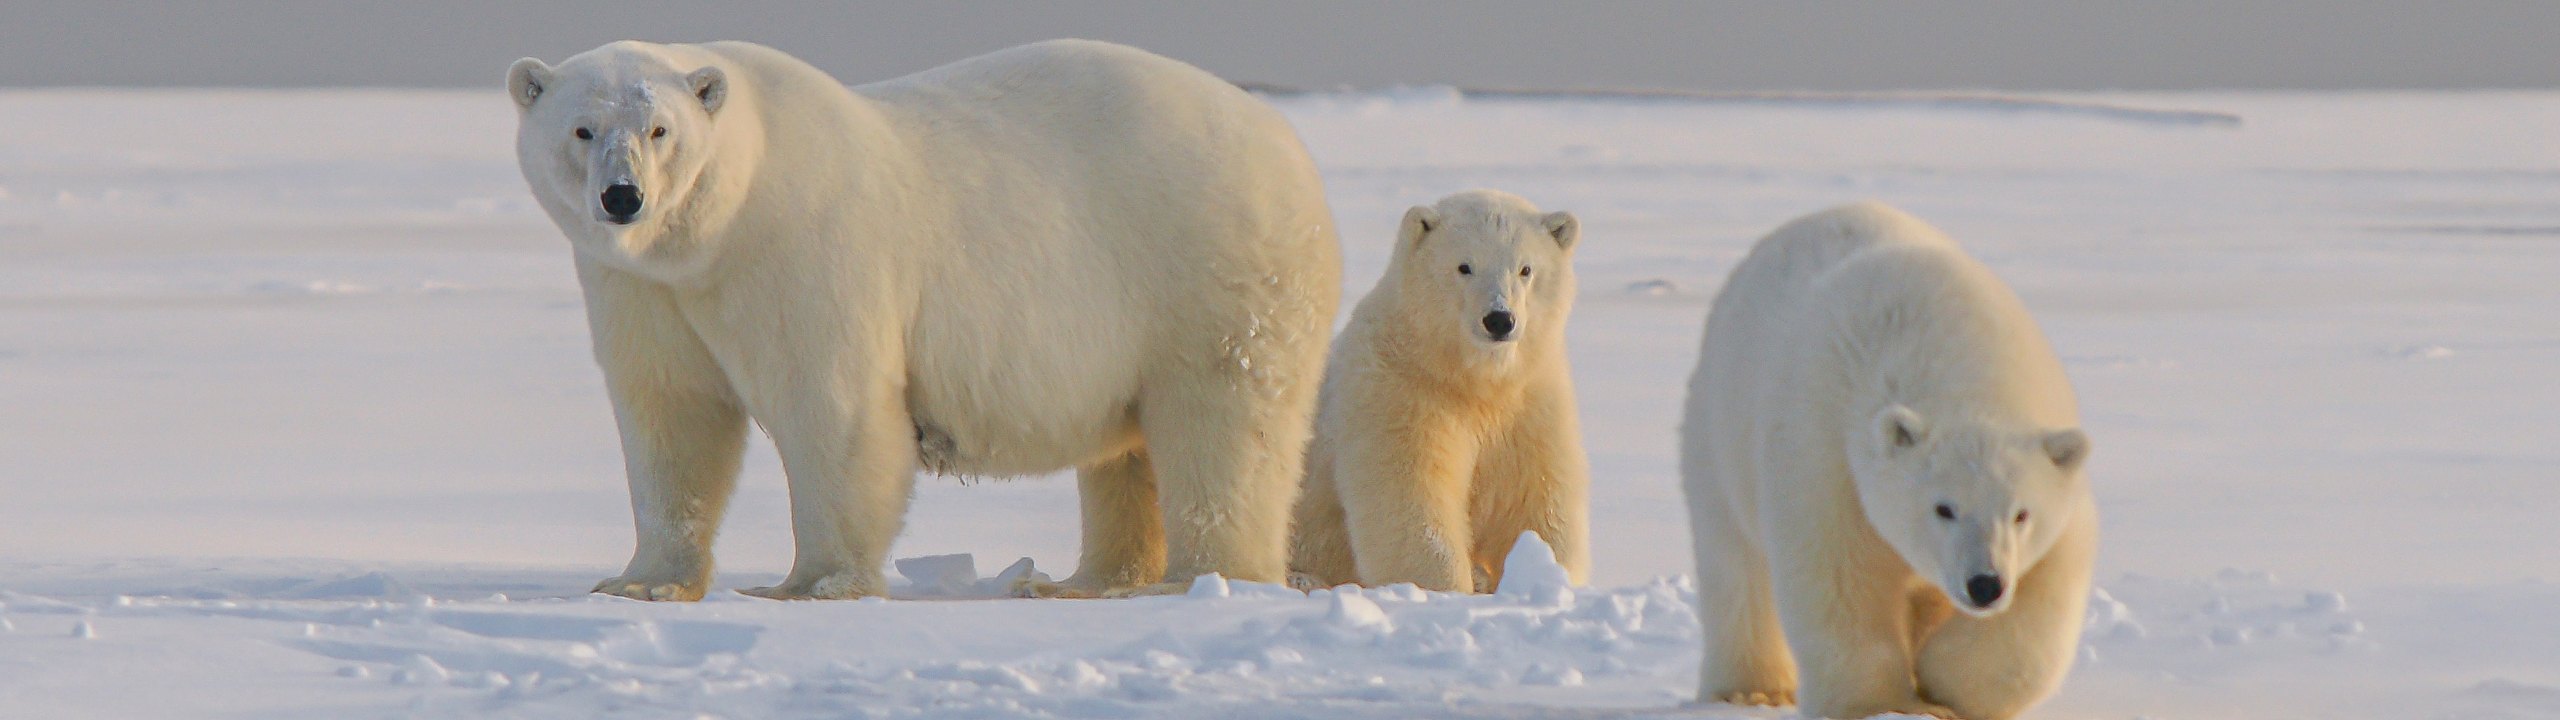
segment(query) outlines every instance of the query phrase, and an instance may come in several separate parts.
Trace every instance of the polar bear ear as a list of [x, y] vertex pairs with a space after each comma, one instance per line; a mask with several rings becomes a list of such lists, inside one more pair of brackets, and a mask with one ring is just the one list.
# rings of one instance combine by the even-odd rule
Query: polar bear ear
[[1414, 206], [1405, 213], [1399, 232], [1399, 248], [1410, 248], [1416, 245], [1426, 234], [1439, 226], [1442, 220], [1436, 209], [1428, 206]]
[[2087, 457], [2091, 448], [2090, 441], [2086, 434], [2077, 428], [2050, 432], [2044, 436], [2041, 442], [2042, 447], [2046, 454], [2058, 468], [2068, 471], [2077, 469]]
[[515, 61], [508, 71], [508, 93], [520, 109], [530, 108], [551, 83], [554, 77], [553, 69], [539, 59], [528, 57]]
[[1561, 247], [1568, 250], [1572, 249], [1579, 237], [1579, 220], [1569, 212], [1557, 211], [1548, 213], [1542, 217], [1542, 224]]
[[1887, 452], [1891, 453], [1917, 446], [1927, 435], [1927, 423], [1918, 413], [1900, 404], [1894, 404], [1877, 413], [1873, 421], [1876, 443]]
[[717, 113], [723, 104], [728, 90], [728, 86], [724, 71], [715, 66], [707, 66], [690, 73], [687, 77], [688, 86], [693, 95], [702, 103], [706, 113]]

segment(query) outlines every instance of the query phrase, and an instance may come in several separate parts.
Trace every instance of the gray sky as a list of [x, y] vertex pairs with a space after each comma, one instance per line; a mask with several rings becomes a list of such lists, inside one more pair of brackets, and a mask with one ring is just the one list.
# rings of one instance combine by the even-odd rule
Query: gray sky
[[2010, 2], [1640, 2], [1411, 0], [1404, 2], [809, 2], [378, 0], [0, 0], [0, 86], [149, 85], [494, 87], [513, 58], [530, 55], [553, 61], [614, 39], [759, 41], [798, 55], [852, 83], [885, 78], [1024, 41], [1071, 36], [1126, 42], [1198, 64], [1231, 79], [1316, 87], [1430, 82], [1529, 88], [1661, 88], [1686, 90], [2396, 88], [2560, 87], [2560, 0], [2333, 1], [2165, 0]]

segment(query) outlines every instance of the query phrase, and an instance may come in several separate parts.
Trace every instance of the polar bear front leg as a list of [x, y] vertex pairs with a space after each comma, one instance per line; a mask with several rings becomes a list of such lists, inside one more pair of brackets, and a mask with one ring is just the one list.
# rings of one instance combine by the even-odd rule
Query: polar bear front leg
[[2058, 688], [2073, 663], [2085, 614], [2095, 550], [2096, 524], [2093, 510], [2083, 510], [2035, 567], [2023, 576], [2007, 611], [1984, 619], [1958, 614], [1946, 620], [1922, 645], [1916, 670], [1922, 695], [1954, 710], [1967, 720], [2005, 720], [2019, 715]]
[[[780, 585], [743, 591], [748, 594], [775, 599], [851, 599], [888, 593], [882, 569], [911, 500], [917, 459], [914, 430], [903, 401], [880, 382], [852, 392], [797, 392], [781, 403], [780, 422], [769, 421], [787, 476], [795, 544], [795, 566]], [[837, 406], [826, 401], [837, 397], [851, 398]]]
[[1589, 467], [1580, 436], [1570, 387], [1533, 386], [1525, 395], [1522, 407], [1505, 432], [1484, 444], [1474, 471], [1470, 516], [1475, 522], [1475, 563], [1486, 570], [1486, 592], [1500, 583], [1503, 565], [1522, 531], [1535, 531], [1548, 544], [1574, 584], [1587, 584], [1590, 561], [1588, 518]]
[[1356, 410], [1347, 416], [1334, 476], [1341, 496], [1361, 583], [1373, 586], [1409, 582], [1426, 589], [1448, 592], [1469, 592], [1476, 588], [1472, 566], [1473, 528], [1468, 513], [1469, 493], [1478, 447], [1476, 441], [1444, 421], [1410, 418], [1403, 424], [1365, 421]]
[[599, 582], [592, 591], [643, 600], [699, 600], [708, 588], [714, 565], [711, 547], [739, 473], [745, 438], [746, 417], [733, 390], [699, 337], [687, 326], [662, 286], [581, 260], [579, 267], [598, 364], [602, 368], [620, 435], [636, 532], [635, 552], [622, 574]]
[[1017, 589], [1027, 596], [1092, 598], [1158, 583], [1164, 576], [1166, 550], [1156, 484], [1148, 454], [1143, 450], [1078, 469], [1078, 483], [1082, 515], [1081, 560], [1075, 574], [1061, 583], [1034, 583]]
[[1698, 615], [1704, 640], [1698, 700], [1738, 705], [1779, 706], [1794, 704], [1797, 681], [1795, 665], [1777, 616], [1767, 556], [1734, 515], [1751, 510], [1730, 508], [1720, 487], [1692, 488], [1691, 493], [1709, 492], [1707, 497], [1690, 497]]
[[1912, 578], [1906, 566], [1866, 523], [1853, 498], [1829, 494], [1830, 489], [1845, 491], [1848, 481], [1809, 481], [1824, 488], [1800, 494], [1775, 488], [1799, 480], [1781, 479], [1763, 485], [1764, 492], [1798, 496], [1791, 502], [1812, 502], [1803, 512], [1781, 514], [1790, 521], [1766, 523], [1773, 593], [1784, 634], [1799, 668], [1797, 699], [1802, 716], [1847, 719], [1892, 713], [1958, 718], [1952, 710], [1921, 698], [1913, 677], [1914, 654], [1907, 625], [1911, 618], [1908, 591]]
[[1334, 481], [1335, 454], [1328, 439], [1320, 434], [1310, 442], [1305, 469], [1305, 478], [1293, 518], [1290, 542], [1290, 586], [1303, 591], [1357, 582], [1358, 578], [1342, 499]]
[[707, 591], [714, 565], [710, 549], [733, 490], [744, 447], [745, 415], [725, 393], [686, 392], [654, 383], [608, 382], [621, 432], [637, 540], [634, 555], [621, 575], [598, 582], [593, 592], [646, 600], [695, 601]]

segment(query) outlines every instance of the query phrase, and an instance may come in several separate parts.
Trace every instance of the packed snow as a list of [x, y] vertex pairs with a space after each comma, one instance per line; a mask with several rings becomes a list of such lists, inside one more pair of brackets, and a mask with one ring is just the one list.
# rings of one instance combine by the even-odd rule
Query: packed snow
[[526, 195], [513, 163], [511, 106], [493, 92], [0, 91], [0, 717], [1283, 718], [1782, 717], [1783, 711], [1690, 705], [1698, 646], [1672, 432], [1708, 300], [1752, 240], [1792, 216], [1856, 198], [1884, 199], [1940, 224], [2018, 288], [2063, 353], [2084, 401], [2106, 534], [2078, 668], [2037, 718], [2560, 717], [2559, 464], [2560, 384], [2544, 381], [2560, 353], [2560, 93], [2132, 94], [1995, 102], [1953, 99], [1492, 97], [1413, 90], [1277, 96], [1320, 160], [1345, 239], [1347, 300], [1373, 283], [1402, 210], [1462, 188], [1496, 186], [1582, 217], [1581, 297], [1569, 337], [1594, 473], [1593, 587], [1566, 587], [1541, 543], [1522, 543], [1499, 593], [1466, 597], [1395, 587], [1307, 592], [1210, 576], [1176, 596], [1100, 601], [1001, 600], [1013, 580], [1072, 571], [1077, 533], [1072, 480], [924, 481], [898, 552], [899, 600], [776, 604], [730, 591], [775, 581], [792, 556], [780, 469], [768, 449], [752, 456], [721, 544], [719, 590], [701, 604], [649, 604], [582, 594], [626, 560], [631, 540], [620, 456], [564, 244]]

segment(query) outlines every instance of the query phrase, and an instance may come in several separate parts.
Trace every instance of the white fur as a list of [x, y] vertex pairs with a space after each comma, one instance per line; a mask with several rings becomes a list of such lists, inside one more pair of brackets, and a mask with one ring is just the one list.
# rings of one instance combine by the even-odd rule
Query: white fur
[[[1585, 581], [1589, 563], [1586, 521], [1588, 480], [1562, 335], [1576, 289], [1570, 261], [1580, 224], [1567, 212], [1544, 212], [1516, 196], [1480, 189], [1408, 211], [1385, 277], [1357, 306], [1330, 359], [1292, 545], [1293, 581], [1305, 585], [1413, 583], [1433, 590], [1490, 591], [1500, 580], [1506, 555], [1525, 530], [1547, 539], [1576, 584]], [[1517, 327], [1497, 341], [1483, 322], [1492, 311], [1508, 311]]]
[[[2096, 541], [2097, 517], [2082, 469], [2088, 446], [2068, 381], [2044, 337], [2013, 292], [1936, 230], [1896, 209], [1870, 203], [1828, 210], [1791, 222], [1760, 242], [1733, 273], [1712, 310], [1682, 425], [1683, 469], [1698, 557], [1699, 611], [1707, 644], [1699, 697], [1707, 701], [1781, 705], [1794, 697], [1808, 716], [1855, 718], [1889, 711], [1999, 720], [2019, 714], [2057, 687], [2073, 659]], [[1998, 577], [2004, 592], [1988, 607], [1973, 607], [1965, 583], [1976, 574]], [[1942, 502], [1957, 518], [1938, 517]]]
[[[1201, 573], [1276, 583], [1284, 573], [1286, 527], [1340, 280], [1337, 241], [1312, 163], [1280, 114], [1229, 84], [1189, 66], [1122, 46], [1055, 40], [997, 52], [895, 80], [852, 88], [789, 56], [758, 45], [613, 43], [551, 67], [527, 58], [510, 70], [510, 94], [521, 108], [520, 163], [535, 195], [573, 245], [597, 350], [622, 431], [639, 544], [628, 570], [598, 589], [642, 598], [699, 598], [711, 573], [710, 544], [734, 482], [749, 417], [770, 430], [788, 474], [797, 551], [792, 573], [767, 596], [843, 598], [883, 593], [882, 562], [901, 526], [916, 472], [1012, 476], [1079, 467], [1085, 517], [1085, 563], [1068, 587], [1092, 591], [1184, 582]], [[607, 223], [599, 192], [624, 179], [641, 186], [644, 208], [630, 225]]]

